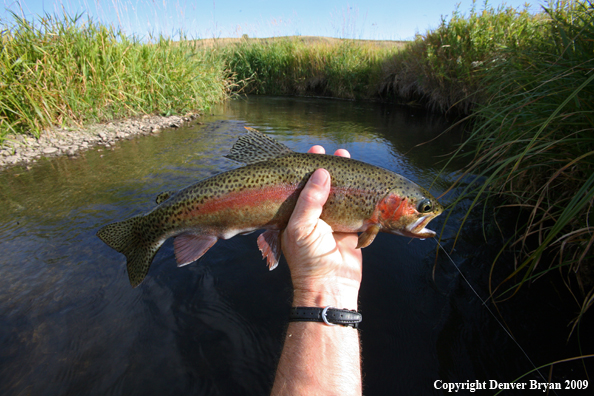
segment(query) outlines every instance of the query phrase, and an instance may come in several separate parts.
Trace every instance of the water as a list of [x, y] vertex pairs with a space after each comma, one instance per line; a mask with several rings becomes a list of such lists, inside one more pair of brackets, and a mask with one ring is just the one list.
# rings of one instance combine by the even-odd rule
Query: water
[[[281, 347], [291, 295], [290, 277], [284, 259], [276, 270], [269, 272], [256, 246], [257, 233], [219, 242], [197, 263], [177, 269], [170, 240], [160, 250], [143, 285], [133, 290], [128, 283], [124, 257], [106, 246], [94, 234], [102, 225], [150, 210], [159, 192], [178, 189], [197, 180], [239, 166], [223, 157], [247, 125], [263, 131], [297, 151], [306, 151], [312, 144], [322, 144], [329, 152], [346, 147], [353, 157], [395, 171], [440, 195], [450, 184], [463, 163], [455, 162], [440, 176], [441, 162], [462, 137], [457, 132], [425, 144], [449, 126], [443, 118], [417, 110], [386, 105], [317, 99], [254, 97], [218, 106], [197, 125], [119, 143], [114, 150], [92, 150], [75, 159], [61, 158], [45, 161], [28, 170], [13, 168], [0, 174], [0, 394], [7, 395], [260, 395], [269, 393]], [[364, 252], [364, 271], [359, 306], [365, 317], [361, 327], [365, 391], [367, 395], [403, 394], [408, 395], [445, 393], [434, 388], [435, 379], [446, 382], [489, 381], [509, 382], [533, 368], [477, 298], [443, 254], [436, 259], [436, 243], [382, 234]], [[521, 293], [521, 298], [500, 306], [507, 324], [537, 365], [578, 354], [573, 344], [565, 345], [566, 323], [575, 315], [575, 305], [567, 305], [562, 286], [550, 293], [551, 282], [545, 281]], [[496, 248], [483, 240], [478, 222], [470, 223], [452, 256], [484, 299], [488, 294], [488, 271]], [[586, 379], [582, 365], [556, 367], [552, 378]], [[445, 229], [444, 244], [451, 247], [456, 221]], [[582, 336], [583, 353], [592, 352], [592, 341]], [[441, 231], [444, 215], [431, 222], [430, 228]]]

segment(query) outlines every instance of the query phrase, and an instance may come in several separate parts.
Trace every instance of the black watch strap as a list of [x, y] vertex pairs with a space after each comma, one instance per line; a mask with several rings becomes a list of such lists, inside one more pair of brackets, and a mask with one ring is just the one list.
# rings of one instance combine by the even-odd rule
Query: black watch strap
[[325, 308], [309, 307], [292, 307], [291, 310], [289, 320], [294, 322], [297, 321], [304, 321], [323, 322], [329, 325], [339, 324], [345, 326], [349, 326], [357, 329], [359, 324], [362, 320], [362, 315], [356, 311], [344, 309], [333, 308], [329, 306]]

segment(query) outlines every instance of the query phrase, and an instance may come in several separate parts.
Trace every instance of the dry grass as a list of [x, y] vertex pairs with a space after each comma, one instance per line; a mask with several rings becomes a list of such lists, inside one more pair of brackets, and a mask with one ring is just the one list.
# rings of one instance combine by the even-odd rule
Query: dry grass
[[259, 38], [250, 38], [246, 37], [238, 38], [217, 38], [194, 40], [197, 45], [205, 48], [222, 47], [234, 44], [270, 44], [284, 40], [293, 40], [308, 45], [314, 45], [323, 44], [334, 45], [341, 44], [345, 42], [351, 42], [356, 44], [368, 46], [380, 49], [385, 49], [396, 48], [401, 49], [405, 47], [408, 41], [376, 40], [342, 39], [318, 36], [285, 36], [281, 37]]

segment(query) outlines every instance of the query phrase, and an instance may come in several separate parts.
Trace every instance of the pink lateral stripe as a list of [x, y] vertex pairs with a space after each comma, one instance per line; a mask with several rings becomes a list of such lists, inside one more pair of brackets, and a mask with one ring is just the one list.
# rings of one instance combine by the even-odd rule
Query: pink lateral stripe
[[[200, 213], [215, 213], [225, 209], [229, 209], [251, 207], [259, 207], [268, 202], [284, 202], [295, 190], [297, 185], [288, 184], [252, 189], [246, 189], [242, 191], [235, 192], [231, 192], [224, 196], [216, 199], [209, 199], [200, 207]], [[355, 194], [362, 191], [354, 188], [332, 187], [329, 194], [342, 193], [346, 193]], [[195, 215], [195, 212], [190, 215]]]
[[200, 208], [200, 213], [215, 213], [226, 209], [230, 209], [252, 207], [258, 207], [267, 202], [284, 202], [296, 189], [291, 185], [279, 185], [272, 187], [265, 187], [254, 189], [246, 189], [242, 191], [229, 193], [222, 197], [207, 200]]

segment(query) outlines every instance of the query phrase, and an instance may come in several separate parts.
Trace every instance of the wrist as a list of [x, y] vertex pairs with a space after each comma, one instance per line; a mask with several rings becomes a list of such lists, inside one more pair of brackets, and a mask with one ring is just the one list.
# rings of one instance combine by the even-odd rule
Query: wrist
[[293, 303], [292, 306], [315, 307], [323, 307], [330, 306], [341, 309], [357, 310], [358, 295], [360, 283], [353, 280], [343, 279], [339, 281], [329, 282], [305, 286], [299, 285], [294, 287]]

